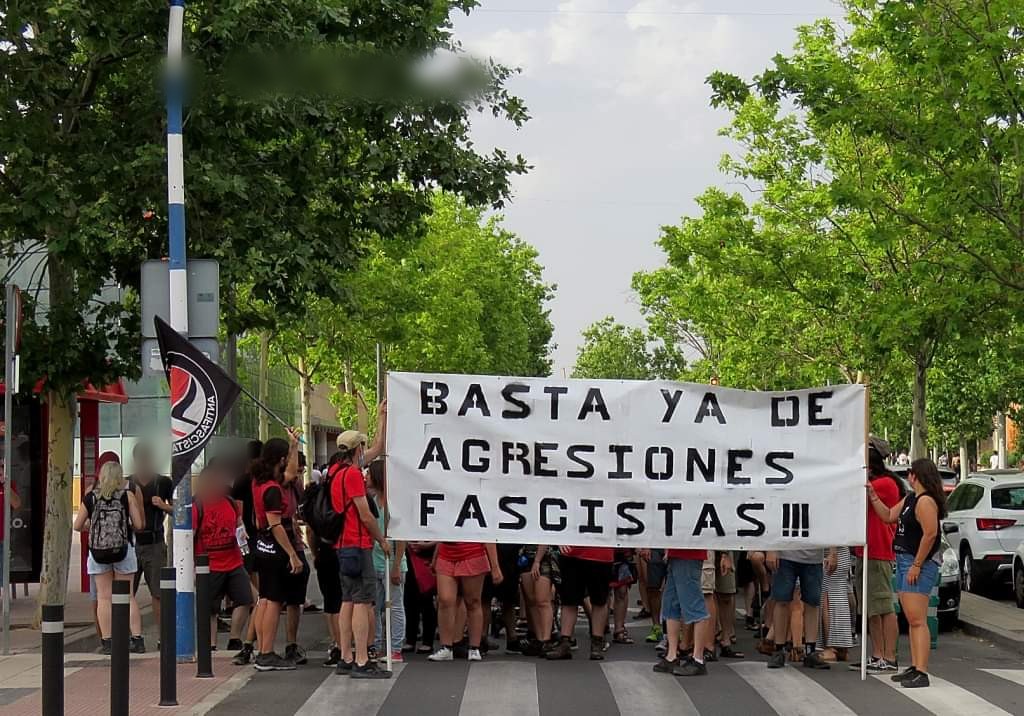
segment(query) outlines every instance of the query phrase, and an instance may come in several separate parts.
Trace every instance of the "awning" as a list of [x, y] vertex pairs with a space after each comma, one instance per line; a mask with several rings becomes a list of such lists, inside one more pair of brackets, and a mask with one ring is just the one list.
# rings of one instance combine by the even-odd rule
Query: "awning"
[[[120, 379], [116, 382], [105, 386], [101, 389], [97, 389], [90, 381], [84, 381], [82, 390], [76, 396], [79, 401], [88, 400], [104, 403], [115, 403], [124, 404], [128, 402], [129, 398], [125, 389], [123, 380]], [[41, 379], [33, 386], [32, 393], [41, 394], [45, 388], [45, 379]], [[4, 382], [0, 380], [0, 396], [5, 393], [6, 387]]]

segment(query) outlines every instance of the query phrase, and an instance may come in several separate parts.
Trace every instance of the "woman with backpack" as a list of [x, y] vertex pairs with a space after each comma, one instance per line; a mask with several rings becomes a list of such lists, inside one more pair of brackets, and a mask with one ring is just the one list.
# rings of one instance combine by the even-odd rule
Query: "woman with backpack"
[[298, 436], [294, 431], [289, 431], [290, 443], [280, 438], [269, 439], [264, 445], [260, 460], [253, 467], [253, 499], [257, 532], [255, 543], [260, 598], [255, 617], [259, 651], [255, 659], [255, 668], [260, 671], [295, 670], [295, 663], [280, 656], [273, 650], [281, 609], [287, 600], [291, 575], [302, 573], [304, 564], [296, 553], [283, 521], [286, 506], [283, 486], [298, 476]]
[[[100, 653], [109, 655], [111, 651], [111, 623], [112, 585], [115, 580], [132, 582], [138, 569], [133, 537], [133, 526], [145, 525], [139, 497], [125, 478], [120, 463], [111, 461], [101, 467], [96, 485], [83, 499], [74, 521], [74, 529], [80, 532], [88, 528], [89, 534], [88, 574], [94, 579], [97, 593], [97, 617], [101, 639]], [[142, 632], [141, 617], [135, 597], [130, 591], [130, 608], [131, 652], [146, 653]]]

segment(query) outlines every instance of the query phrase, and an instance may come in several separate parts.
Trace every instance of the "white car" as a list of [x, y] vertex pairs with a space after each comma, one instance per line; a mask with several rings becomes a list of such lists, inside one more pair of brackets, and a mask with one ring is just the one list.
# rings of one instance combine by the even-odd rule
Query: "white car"
[[975, 473], [960, 483], [950, 495], [947, 502], [947, 517], [943, 520], [942, 529], [960, 561], [961, 586], [964, 590], [977, 593], [989, 587], [1010, 580], [1012, 573], [1014, 556], [1024, 539], [1024, 473], [1017, 471], [997, 471], [992, 473]]

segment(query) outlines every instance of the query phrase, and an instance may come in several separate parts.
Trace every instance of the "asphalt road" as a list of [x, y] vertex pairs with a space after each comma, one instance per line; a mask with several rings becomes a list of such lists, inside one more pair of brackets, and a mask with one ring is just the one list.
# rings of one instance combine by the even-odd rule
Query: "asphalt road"
[[[213, 715], [244, 714], [275, 716], [330, 714], [341, 716], [557, 716], [580, 714], [588, 716], [651, 716], [659, 714], [717, 716], [770, 713], [792, 716], [868, 714], [897, 716], [930, 713], [954, 716], [1024, 714], [1024, 666], [1018, 656], [977, 639], [957, 633], [943, 634], [932, 661], [933, 687], [912, 691], [893, 688], [887, 678], [870, 677], [865, 684], [842, 664], [829, 671], [808, 671], [796, 666], [769, 672], [761, 656], [753, 652], [752, 634], [742, 631], [739, 644], [749, 657], [739, 662], [710, 664], [708, 676], [685, 679], [652, 673], [653, 647], [642, 643], [643, 630], [639, 625], [631, 631], [639, 643], [632, 646], [612, 646], [605, 662], [589, 662], [582, 647], [573, 661], [555, 662], [494, 654], [482, 663], [459, 662], [435, 664], [415, 656], [398, 668], [390, 681], [358, 682], [321, 668], [323, 616], [305, 616], [301, 636], [310, 649], [311, 663], [293, 672], [253, 673], [249, 681], [212, 711]], [[908, 661], [906, 638], [901, 639], [901, 661]]]

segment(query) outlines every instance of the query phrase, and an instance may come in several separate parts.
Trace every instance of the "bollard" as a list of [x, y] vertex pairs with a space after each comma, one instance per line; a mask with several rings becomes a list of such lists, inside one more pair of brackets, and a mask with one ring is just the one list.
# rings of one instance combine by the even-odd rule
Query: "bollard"
[[197, 678], [210, 678], [214, 676], [212, 669], [211, 640], [211, 606], [210, 573], [207, 555], [198, 555], [195, 559], [196, 587], [195, 591], [196, 607]]
[[112, 587], [111, 642], [110, 680], [110, 716], [128, 716], [130, 687], [129, 669], [130, 631], [130, 581], [114, 579]]
[[161, 571], [160, 589], [161, 593], [160, 678], [160, 706], [177, 706], [176, 691], [176, 596], [175, 582], [176, 572], [175, 567], [163, 567]]
[[42, 716], [64, 716], [64, 609], [63, 605], [42, 605], [41, 637], [42, 663]]

